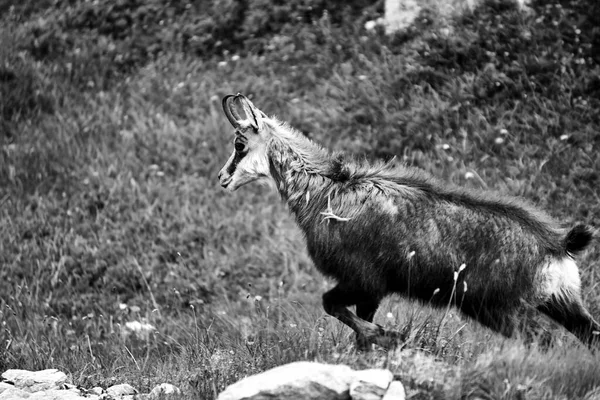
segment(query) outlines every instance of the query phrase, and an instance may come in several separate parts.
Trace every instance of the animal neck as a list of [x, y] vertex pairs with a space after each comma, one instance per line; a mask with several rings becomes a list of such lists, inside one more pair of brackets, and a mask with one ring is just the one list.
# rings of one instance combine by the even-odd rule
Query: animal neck
[[312, 208], [320, 209], [324, 200], [333, 187], [343, 165], [339, 157], [333, 155], [298, 132], [286, 129], [278, 135], [273, 137], [268, 146], [268, 151], [271, 173], [281, 197], [287, 202], [290, 210], [300, 224], [310, 217]]

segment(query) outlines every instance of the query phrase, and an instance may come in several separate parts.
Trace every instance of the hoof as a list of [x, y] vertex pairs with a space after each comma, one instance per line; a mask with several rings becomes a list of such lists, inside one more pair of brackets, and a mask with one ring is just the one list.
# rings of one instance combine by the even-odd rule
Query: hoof
[[386, 349], [393, 349], [404, 343], [406, 338], [404, 334], [394, 331], [387, 331], [380, 327], [380, 333], [377, 335], [370, 338], [369, 339], [370, 342], [378, 345]]
[[373, 341], [368, 338], [364, 335], [356, 334], [356, 350], [360, 352], [369, 352], [373, 350], [372, 345]]

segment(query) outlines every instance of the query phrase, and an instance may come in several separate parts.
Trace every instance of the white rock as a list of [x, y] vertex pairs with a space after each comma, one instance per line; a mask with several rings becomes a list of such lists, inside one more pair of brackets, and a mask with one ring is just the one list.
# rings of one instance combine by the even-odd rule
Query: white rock
[[30, 394], [29, 400], [82, 400], [85, 398], [78, 393], [71, 390], [67, 390], [49, 389], [51, 390], [40, 391]]
[[405, 29], [411, 25], [420, 13], [421, 7], [417, 1], [418, 0], [385, 0], [384, 9], [385, 9], [384, 24], [386, 34], [391, 34], [399, 30]]
[[2, 378], [7, 381], [14, 383], [15, 387], [30, 392], [34, 392], [51, 389], [58, 389], [66, 382], [67, 378], [66, 374], [56, 369], [49, 369], [35, 372], [24, 370], [14, 370], [8, 370], [2, 374]]
[[114, 385], [106, 389], [106, 394], [113, 397], [120, 397], [128, 395], [134, 395], [138, 392], [135, 388], [128, 384], [117, 384], [119, 385]]
[[89, 393], [100, 396], [101, 395], [105, 392], [104, 391], [101, 387], [94, 387], [88, 391], [91, 392]]
[[355, 378], [350, 387], [350, 397], [354, 400], [380, 400], [387, 390], [393, 379], [393, 375], [389, 370], [379, 369], [368, 369], [370, 370], [357, 371], [355, 374]]
[[163, 383], [153, 388], [149, 395], [150, 399], [158, 398], [162, 396], [165, 397], [171, 395], [181, 395], [181, 390], [177, 387], [171, 384], [167, 383]]
[[8, 389], [7, 389], [0, 393], [0, 400], [17, 400], [30, 398], [31, 394], [18, 388], [13, 387]]
[[357, 373], [349, 367], [344, 365], [329, 365], [311, 362], [296, 362], [274, 368], [263, 373], [245, 378], [227, 388], [218, 396], [217, 400], [234, 400], [243, 399], [247, 400], [271, 398], [291, 399], [320, 400], [330, 398], [341, 399], [349, 397], [349, 388]]
[[9, 389], [13, 389], [14, 387], [14, 385], [7, 383], [4, 382], [0, 382], [0, 394]]
[[381, 400], [406, 400], [406, 395], [403, 384], [399, 381], [392, 381], [387, 390], [385, 394]]

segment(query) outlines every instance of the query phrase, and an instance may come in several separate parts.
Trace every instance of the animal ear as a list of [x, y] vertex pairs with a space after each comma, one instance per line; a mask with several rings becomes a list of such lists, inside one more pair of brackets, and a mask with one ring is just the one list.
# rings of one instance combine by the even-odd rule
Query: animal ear
[[236, 97], [240, 103], [247, 117], [247, 120], [253, 128], [257, 131], [263, 130], [263, 122], [266, 117], [264, 113], [254, 106], [254, 104], [247, 98], [243, 95], [238, 93]]
[[234, 128], [238, 129], [242, 127], [240, 122], [242, 119], [240, 115], [235, 108], [234, 103], [237, 96], [235, 95], [226, 95], [222, 100], [222, 106], [225, 114], [227, 118]]

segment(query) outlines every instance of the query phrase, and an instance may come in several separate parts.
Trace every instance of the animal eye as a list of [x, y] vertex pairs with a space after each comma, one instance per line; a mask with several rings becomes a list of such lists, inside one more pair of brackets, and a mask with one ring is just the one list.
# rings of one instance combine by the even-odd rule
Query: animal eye
[[239, 142], [235, 142], [234, 145], [234, 147], [237, 152], [241, 152], [245, 149], [245, 145], [243, 143]]

